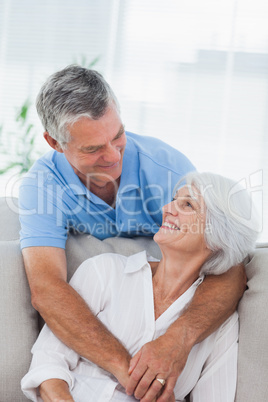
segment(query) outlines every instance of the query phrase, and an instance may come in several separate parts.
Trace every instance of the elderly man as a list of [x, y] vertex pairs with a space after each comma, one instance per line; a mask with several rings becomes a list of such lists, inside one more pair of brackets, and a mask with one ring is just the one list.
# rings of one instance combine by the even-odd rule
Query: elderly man
[[[172, 190], [179, 179], [194, 168], [192, 164], [184, 155], [158, 140], [125, 132], [120, 116], [119, 105], [110, 87], [99, 73], [76, 66], [70, 66], [50, 76], [37, 97], [37, 110], [45, 130], [44, 137], [53, 150], [37, 161], [26, 176], [20, 188], [21, 228], [21, 247], [32, 295], [32, 303], [58, 338], [78, 353], [113, 374], [125, 388], [128, 393], [145, 402], [153, 400], [159, 390], [154, 388], [153, 379], [157, 376], [166, 380], [159, 401], [168, 401], [172, 395], [174, 385], [186, 362], [188, 354], [192, 347], [212, 332], [234, 311], [246, 285], [243, 267], [235, 267], [226, 274], [216, 277], [208, 277], [201, 286], [188, 310], [158, 339], [148, 343], [132, 358], [128, 352], [98, 320], [91, 312], [83, 300], [66, 282], [67, 275], [65, 245], [68, 231], [88, 233], [101, 239], [113, 236], [153, 236], [161, 222], [161, 208], [172, 196]], [[55, 390], [51, 381], [43, 382], [43, 395], [48, 395], [49, 400], [58, 397], [68, 401], [68, 390]], [[129, 378], [122, 378], [121, 373], [129, 366]]]

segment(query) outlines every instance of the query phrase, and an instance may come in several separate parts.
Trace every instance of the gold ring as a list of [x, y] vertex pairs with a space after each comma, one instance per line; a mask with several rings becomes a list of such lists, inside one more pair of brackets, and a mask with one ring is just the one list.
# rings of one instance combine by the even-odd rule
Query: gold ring
[[156, 378], [156, 380], [160, 382], [162, 386], [164, 386], [166, 381], [165, 380], [165, 379]]

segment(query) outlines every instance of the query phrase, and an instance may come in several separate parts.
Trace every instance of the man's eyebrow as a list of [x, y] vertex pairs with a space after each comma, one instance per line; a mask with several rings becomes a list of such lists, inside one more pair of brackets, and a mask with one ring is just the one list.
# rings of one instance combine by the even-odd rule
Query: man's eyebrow
[[113, 140], [117, 139], [119, 137], [124, 134], [125, 130], [125, 126], [122, 124], [118, 132], [114, 138]]
[[91, 146], [83, 147], [83, 146], [79, 149], [82, 151], [95, 151], [103, 147], [103, 145], [99, 145], [97, 146]]
[[[91, 145], [93, 146], [81, 147], [81, 149], [79, 150], [84, 151], [95, 151], [102, 148], [105, 145], [95, 145], [97, 146]], [[112, 140], [113, 141], [120, 137], [120, 136], [124, 134], [125, 130], [125, 128], [123, 124], [122, 124], [118, 132]]]

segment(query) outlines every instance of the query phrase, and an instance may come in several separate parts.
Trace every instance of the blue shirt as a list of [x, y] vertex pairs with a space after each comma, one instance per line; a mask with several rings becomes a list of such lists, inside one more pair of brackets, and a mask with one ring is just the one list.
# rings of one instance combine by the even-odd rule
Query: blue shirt
[[50, 151], [36, 162], [24, 178], [20, 188], [19, 198], [21, 230], [20, 235], [22, 248], [34, 246], [51, 246], [65, 248], [68, 232], [88, 233], [100, 239], [117, 236], [131, 237], [138, 236], [151, 236], [156, 233], [162, 220], [162, 206], [171, 201], [175, 184], [187, 173], [195, 169], [189, 160], [181, 153], [158, 139], [127, 133], [127, 143], [123, 158], [123, 164], [120, 185], [117, 193], [115, 209], [110, 206], [96, 195], [90, 192], [80, 180], [63, 154], [55, 151]]

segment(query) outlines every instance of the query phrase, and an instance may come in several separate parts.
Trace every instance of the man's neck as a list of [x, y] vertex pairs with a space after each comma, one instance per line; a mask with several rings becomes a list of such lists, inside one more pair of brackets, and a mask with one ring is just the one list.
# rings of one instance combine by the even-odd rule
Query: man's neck
[[114, 183], [110, 182], [105, 185], [106, 186], [101, 186], [101, 187], [93, 183], [91, 183], [89, 190], [94, 194], [104, 201], [109, 205], [115, 209], [117, 190], [118, 192], [119, 183]]
[[103, 182], [97, 183], [91, 180], [90, 182], [86, 182], [80, 178], [80, 179], [83, 183], [88, 189], [89, 191], [97, 196], [109, 205], [115, 209], [116, 197], [120, 182], [120, 176], [118, 179], [112, 182], [102, 183]]
[[79, 178], [81, 182], [85, 185], [88, 190], [97, 196], [109, 205], [114, 208], [115, 208], [116, 198], [117, 193], [120, 183], [121, 176], [120, 176], [115, 180], [104, 183], [104, 182], [92, 179], [92, 176], [89, 180], [85, 175], [83, 175], [74, 169], [75, 172]]

